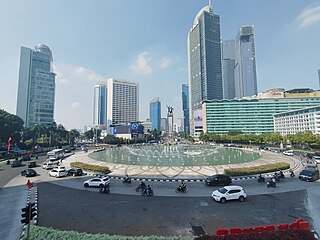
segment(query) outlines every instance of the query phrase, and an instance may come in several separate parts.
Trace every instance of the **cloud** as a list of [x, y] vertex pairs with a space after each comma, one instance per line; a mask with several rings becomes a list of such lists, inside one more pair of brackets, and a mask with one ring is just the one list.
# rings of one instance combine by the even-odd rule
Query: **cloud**
[[82, 66], [77, 66], [70, 64], [53, 64], [53, 72], [56, 73], [56, 80], [58, 84], [63, 84], [71, 81], [75, 81], [79, 82], [79, 78], [87, 81], [96, 83], [97, 82], [101, 82], [105, 80], [105, 78], [99, 74], [90, 69], [86, 68]]
[[317, 5], [310, 6], [305, 8], [302, 12], [296, 19], [299, 23], [299, 30], [309, 27], [319, 22], [320, 22], [320, 6], [319, 4]]
[[160, 61], [159, 67], [163, 69], [169, 67], [171, 65], [172, 61], [172, 59], [167, 57], [163, 57]]
[[75, 109], [80, 107], [81, 105], [81, 103], [77, 101], [74, 102], [73, 101], [71, 105], [72, 107], [73, 108]]
[[131, 69], [135, 72], [140, 74], [147, 75], [151, 73], [153, 69], [152, 68], [150, 64], [151, 60], [151, 58], [148, 53], [148, 52], [144, 51], [146, 52], [139, 53], [136, 58], [135, 62], [131, 65]]

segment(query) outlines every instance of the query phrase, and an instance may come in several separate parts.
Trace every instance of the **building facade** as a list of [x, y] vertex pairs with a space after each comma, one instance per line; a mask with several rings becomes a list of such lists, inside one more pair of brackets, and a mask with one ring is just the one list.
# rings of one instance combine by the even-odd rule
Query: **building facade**
[[139, 87], [138, 83], [129, 81], [111, 78], [107, 80], [107, 122], [108, 126], [112, 124], [130, 124], [131, 122], [135, 122], [139, 121]]
[[169, 130], [168, 123], [168, 119], [166, 118], [161, 118], [160, 130], [163, 132], [168, 132]]
[[152, 123], [152, 130], [157, 129], [155, 130], [160, 130], [161, 118], [161, 103], [159, 99], [160, 98], [156, 98], [152, 100], [151, 100], [150, 104], [150, 108], [149, 112], [150, 114], [149, 118]]
[[221, 51], [222, 57], [222, 72], [223, 92], [223, 99], [234, 99], [235, 97], [235, 71], [234, 73], [235, 67], [235, 40], [228, 40], [226, 41], [222, 41]]
[[285, 112], [318, 105], [320, 104], [320, 98], [284, 98], [280, 99], [264, 99], [220, 100], [205, 101], [203, 104], [203, 131], [210, 133], [225, 134], [231, 131], [240, 131], [247, 134], [254, 134], [271, 133], [275, 132], [273, 115], [279, 113]]
[[107, 124], [107, 89], [105, 85], [106, 84], [99, 84], [94, 86], [94, 103], [93, 110], [94, 108], [93, 117], [93, 125], [96, 126], [106, 126]]
[[183, 127], [182, 132], [183, 130], [186, 134], [190, 134], [190, 130], [189, 121], [190, 121], [189, 116], [189, 89], [188, 84], [182, 84], [182, 101], [183, 119]]
[[236, 37], [235, 50], [235, 97], [240, 99], [240, 98], [248, 96], [252, 96], [257, 94], [257, 86], [256, 63], [255, 51], [254, 32], [254, 27], [251, 25], [247, 26], [242, 26], [239, 31]]
[[311, 131], [312, 133], [317, 135], [320, 134], [320, 106], [314, 106], [316, 107], [311, 107], [290, 111], [285, 112], [276, 114], [274, 114], [274, 122], [275, 132], [279, 132], [282, 136], [290, 134], [296, 134], [300, 132]]
[[223, 98], [222, 78], [221, 59], [220, 27], [220, 16], [213, 14], [213, 10], [210, 4], [199, 11], [194, 20], [193, 25], [188, 34], [187, 44], [188, 46], [188, 68], [189, 90], [189, 105], [190, 131], [193, 136], [194, 128], [193, 116], [195, 111], [201, 108], [202, 101], [206, 100], [221, 99]]
[[49, 47], [43, 44], [38, 44], [35, 48], [35, 50], [21, 46], [19, 73], [18, 89], [17, 102], [16, 115], [20, 117], [24, 122], [24, 126], [27, 127], [34, 124], [52, 124], [54, 121], [55, 89], [55, 74], [52, 69], [53, 58], [52, 53]]

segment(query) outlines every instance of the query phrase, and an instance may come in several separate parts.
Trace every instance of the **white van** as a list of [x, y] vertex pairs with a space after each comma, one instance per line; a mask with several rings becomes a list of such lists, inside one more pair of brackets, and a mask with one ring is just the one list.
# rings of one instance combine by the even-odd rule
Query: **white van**
[[52, 162], [45, 162], [42, 166], [42, 168], [48, 170], [52, 169], [58, 165]]

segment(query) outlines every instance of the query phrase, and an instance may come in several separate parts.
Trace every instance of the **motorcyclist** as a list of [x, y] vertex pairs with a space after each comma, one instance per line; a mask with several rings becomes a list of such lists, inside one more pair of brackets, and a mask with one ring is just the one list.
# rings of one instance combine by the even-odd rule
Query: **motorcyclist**
[[279, 176], [282, 178], [284, 178], [284, 174], [282, 170], [279, 171]]
[[139, 185], [139, 188], [143, 189], [142, 190], [146, 188], [146, 184], [142, 181]]
[[104, 185], [103, 190], [104, 192], [108, 191], [110, 186], [109, 183], [106, 182]]
[[127, 174], [126, 175], [126, 176], [124, 180], [125, 182], [129, 182], [131, 180]]
[[179, 186], [178, 189], [181, 191], [185, 191], [186, 187], [186, 183], [183, 181], [182, 181]]
[[148, 185], [146, 189], [147, 194], [151, 194], [152, 193], [152, 189], [150, 185]]
[[290, 176], [292, 177], [296, 176], [295, 175], [292, 169], [290, 169], [289, 172], [290, 172]]

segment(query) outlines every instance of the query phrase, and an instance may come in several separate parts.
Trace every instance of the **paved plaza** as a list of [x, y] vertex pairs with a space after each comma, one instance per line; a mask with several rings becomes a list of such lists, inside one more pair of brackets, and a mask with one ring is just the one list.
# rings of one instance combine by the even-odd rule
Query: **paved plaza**
[[66, 167], [69, 167], [71, 162], [81, 162], [95, 165], [106, 166], [112, 171], [109, 175], [114, 176], [124, 176], [127, 174], [132, 177], [159, 178], [173, 179], [192, 178], [202, 178], [211, 175], [215, 174], [224, 173], [224, 169], [243, 167], [252, 167], [269, 164], [281, 162], [285, 162], [290, 164], [291, 169], [295, 170], [299, 170], [302, 166], [299, 160], [293, 157], [287, 156], [280, 153], [276, 153], [269, 151], [264, 151], [254, 150], [259, 153], [261, 157], [257, 160], [249, 162], [238, 164], [219, 165], [205, 166], [147, 166], [133, 165], [117, 164], [106, 162], [99, 161], [89, 158], [91, 157], [87, 156], [95, 150], [93, 150], [86, 152], [78, 152], [62, 161]]

